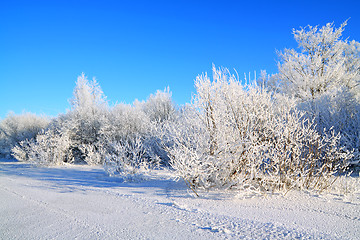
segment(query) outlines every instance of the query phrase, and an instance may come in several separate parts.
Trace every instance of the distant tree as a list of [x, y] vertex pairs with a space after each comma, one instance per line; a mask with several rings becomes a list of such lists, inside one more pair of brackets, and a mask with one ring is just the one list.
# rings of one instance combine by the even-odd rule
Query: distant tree
[[88, 81], [87, 77], [82, 73], [78, 78], [73, 93], [73, 97], [70, 101], [71, 105], [71, 110], [65, 114], [61, 114], [57, 118], [53, 119], [47, 131], [43, 132], [31, 140], [21, 142], [19, 146], [13, 149], [14, 156], [21, 160], [27, 160], [42, 164], [58, 164], [64, 162], [86, 162], [90, 164], [97, 164], [103, 161], [97, 153], [101, 135], [100, 131], [107, 117], [108, 109], [106, 98], [96, 80]]
[[[101, 88], [95, 79], [90, 82], [83, 72], [78, 78], [73, 93], [73, 97], [70, 101], [72, 107], [70, 112], [69, 112], [62, 118], [63, 122], [61, 123], [62, 127], [61, 131], [67, 134], [71, 141], [72, 155], [75, 161], [85, 161], [87, 158], [87, 149], [95, 147], [95, 149], [100, 137], [100, 131], [104, 122], [105, 122], [108, 112], [108, 107], [106, 97]], [[87, 145], [94, 145], [90, 147]]]
[[152, 122], [153, 121], [160, 123], [162, 122], [173, 118], [176, 110], [175, 105], [172, 100], [172, 94], [169, 89], [169, 86], [162, 91], [158, 90], [155, 95], [151, 94], [149, 98], [147, 100], [143, 105], [142, 107], [145, 113], [149, 118]]

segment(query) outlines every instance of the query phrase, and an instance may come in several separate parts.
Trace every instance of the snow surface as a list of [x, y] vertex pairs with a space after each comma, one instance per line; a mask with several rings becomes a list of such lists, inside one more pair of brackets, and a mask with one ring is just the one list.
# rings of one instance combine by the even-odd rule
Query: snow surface
[[284, 196], [277, 194], [266, 196], [253, 195], [231, 191], [213, 192], [199, 191], [199, 198], [186, 188], [185, 183], [173, 181], [170, 174], [164, 171], [155, 171], [148, 180], [136, 182], [123, 182], [121, 178], [108, 177], [102, 168], [90, 166], [35, 167], [26, 163], [1, 159], [0, 164], [0, 239], [208, 239], [360, 239], [360, 202], [358, 198], [347, 201], [335, 195], [322, 195], [293, 191]]

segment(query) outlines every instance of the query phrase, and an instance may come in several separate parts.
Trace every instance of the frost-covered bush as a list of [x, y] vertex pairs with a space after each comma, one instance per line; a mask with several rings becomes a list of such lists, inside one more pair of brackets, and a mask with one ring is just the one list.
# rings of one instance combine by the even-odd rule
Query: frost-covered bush
[[168, 139], [167, 133], [165, 129], [165, 125], [173, 122], [176, 117], [178, 113], [177, 107], [171, 98], [172, 94], [169, 89], [169, 86], [162, 91], [158, 90], [155, 95], [150, 95], [146, 102], [142, 103], [141, 107], [146, 115], [150, 121], [150, 131], [146, 138], [146, 142], [148, 149], [151, 149], [151, 154], [156, 158], [160, 159], [161, 165], [169, 166], [169, 158], [164, 147], [169, 145], [166, 143], [165, 139]]
[[352, 93], [345, 88], [339, 88], [339, 89], [323, 94], [315, 99], [298, 103], [298, 108], [305, 111], [307, 118], [313, 118], [316, 125], [316, 129], [322, 134], [324, 134], [324, 130], [331, 128], [333, 131], [340, 134], [340, 145], [353, 152], [353, 157], [350, 164], [354, 166], [359, 165], [360, 157], [360, 103], [354, 97]]
[[265, 191], [277, 189], [284, 190], [294, 188], [308, 188], [321, 189], [326, 188], [332, 183], [328, 181], [332, 175], [342, 171], [347, 165], [350, 154], [345, 152], [338, 146], [339, 136], [329, 133], [322, 136], [315, 130], [312, 122], [305, 118], [303, 113], [296, 109], [295, 101], [281, 95], [274, 95], [254, 85], [243, 86], [239, 80], [225, 69], [218, 70], [213, 68], [213, 82], [206, 74], [197, 77], [195, 84], [197, 92], [193, 105], [183, 109], [177, 120], [167, 126], [169, 135], [173, 143], [167, 150], [171, 160], [171, 164], [178, 176], [184, 179], [191, 188], [231, 187], [246, 188], [252, 188]]
[[111, 176], [117, 175], [125, 178], [125, 180], [133, 180], [144, 173], [154, 168], [159, 166], [159, 158], [155, 155], [148, 154], [152, 152], [138, 135], [137, 137], [129, 139], [126, 141], [116, 142], [112, 142], [106, 152], [104, 152], [105, 161], [104, 164], [104, 168], [109, 174]]
[[149, 158], [146, 152], [146, 148], [143, 142], [150, 132], [151, 128], [151, 123], [149, 119], [145, 114], [141, 107], [141, 103], [137, 101], [132, 105], [128, 104], [118, 104], [111, 109], [105, 122], [101, 129], [100, 146], [102, 152], [98, 152], [104, 162], [104, 169], [111, 175], [120, 175], [124, 177], [135, 174], [146, 165], [146, 163]]
[[60, 164], [64, 162], [71, 162], [73, 158], [71, 157], [72, 152], [70, 151], [71, 141], [66, 134], [63, 134], [53, 129], [50, 129], [46, 131], [39, 134], [34, 138], [29, 140], [29, 139], [20, 142], [18, 146], [16, 146], [12, 149], [13, 155], [16, 159], [23, 161], [28, 161], [36, 164], [45, 165], [56, 165]]
[[38, 116], [34, 114], [30, 113], [26, 113], [18, 115], [13, 113], [9, 113], [5, 119], [1, 120], [0, 125], [0, 157], [10, 158], [11, 154], [11, 149], [16, 146], [22, 141], [28, 139], [33, 139], [41, 131], [47, 127], [50, 121], [47, 117], [43, 116]]
[[160, 143], [160, 139], [163, 135], [163, 126], [165, 122], [172, 121], [175, 111], [175, 107], [171, 99], [171, 94], [167, 88], [165, 91], [157, 91], [156, 95], [151, 95], [147, 101], [143, 102], [135, 101], [133, 105], [125, 104], [119, 104], [112, 108], [108, 116], [107, 123], [103, 125], [101, 132], [101, 140], [102, 148], [107, 150], [103, 155], [105, 160], [105, 168], [111, 176], [117, 174], [122, 175], [134, 174], [141, 170], [149, 169], [160, 164], [167, 164], [169, 159], [165, 151]]

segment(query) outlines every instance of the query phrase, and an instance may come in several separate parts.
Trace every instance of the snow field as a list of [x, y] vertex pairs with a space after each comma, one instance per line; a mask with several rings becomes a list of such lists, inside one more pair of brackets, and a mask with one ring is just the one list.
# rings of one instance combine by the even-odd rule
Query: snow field
[[285, 196], [275, 194], [268, 196], [227, 191], [217, 192], [199, 191], [199, 199], [181, 182], [174, 182], [169, 172], [161, 171], [154, 171], [147, 181], [126, 183], [119, 178], [109, 178], [102, 168], [86, 166], [62, 166], [46, 168], [34, 167], [28, 164], [9, 160], [0, 160], [0, 239], [358, 239], [360, 235], [360, 218], [359, 195], [350, 202], [332, 194], [318, 195], [311, 193], [290, 192]]

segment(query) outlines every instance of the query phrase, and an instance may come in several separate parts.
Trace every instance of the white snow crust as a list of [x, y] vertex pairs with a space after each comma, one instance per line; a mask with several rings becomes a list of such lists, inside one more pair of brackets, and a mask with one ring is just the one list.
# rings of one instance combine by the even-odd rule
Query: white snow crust
[[196, 197], [181, 181], [175, 182], [169, 173], [164, 170], [154, 171], [148, 179], [135, 182], [125, 182], [120, 178], [107, 176], [102, 167], [68, 165], [53, 167], [35, 167], [26, 163], [2, 159], [0, 163], [0, 239], [208, 239], [360, 239], [360, 205], [359, 196], [350, 200], [345, 200], [339, 196], [328, 194], [319, 195], [295, 191], [289, 192], [286, 196], [275, 194], [265, 196], [233, 191], [199, 191], [200, 197]]

